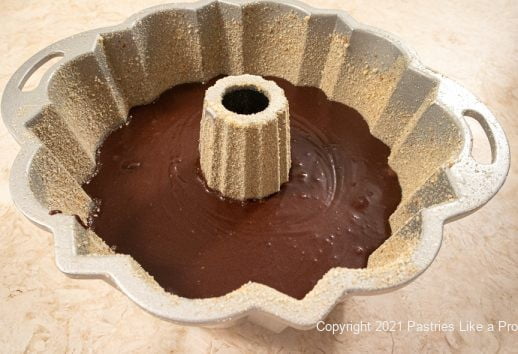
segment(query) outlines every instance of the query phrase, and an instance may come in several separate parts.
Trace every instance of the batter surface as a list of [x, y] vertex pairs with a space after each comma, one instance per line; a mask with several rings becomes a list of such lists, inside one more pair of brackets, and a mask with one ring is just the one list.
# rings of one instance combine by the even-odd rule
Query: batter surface
[[387, 164], [389, 148], [370, 134], [367, 124], [358, 112], [339, 103], [329, 101], [320, 89], [308, 87], [296, 87], [281, 79], [271, 78], [284, 89], [290, 105], [292, 164], [289, 182], [284, 184], [280, 192], [265, 199], [243, 203], [223, 198], [207, 188], [199, 169], [198, 139], [204, 92], [214, 82], [185, 84], [174, 87], [163, 94], [154, 103], [134, 108], [130, 111], [131, 122], [110, 134], [99, 150], [98, 173], [83, 187], [89, 195], [99, 201], [100, 211], [92, 211], [87, 225], [119, 253], [129, 254], [169, 292], [188, 298], [205, 298], [225, 295], [250, 281], [265, 284], [298, 299], [303, 298], [329, 269], [336, 267], [362, 268], [366, 266], [369, 255], [392, 234], [387, 220], [401, 200], [401, 190], [396, 175]]

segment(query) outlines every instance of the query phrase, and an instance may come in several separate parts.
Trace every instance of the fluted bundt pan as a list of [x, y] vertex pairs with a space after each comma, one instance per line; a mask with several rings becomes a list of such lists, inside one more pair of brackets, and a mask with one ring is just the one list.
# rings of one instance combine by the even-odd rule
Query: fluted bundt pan
[[[183, 324], [226, 327], [245, 317], [278, 332], [288, 325], [300, 329], [311, 328], [348, 294], [369, 294], [394, 289], [411, 281], [429, 266], [441, 246], [443, 223], [473, 211], [487, 202], [502, 185], [509, 167], [509, 149], [503, 130], [489, 110], [461, 86], [423, 67], [412, 53], [397, 40], [378, 30], [359, 24], [343, 12], [314, 9], [298, 2], [223, 0], [158, 6], [138, 13], [120, 25], [81, 33], [51, 45], [30, 58], [10, 79], [3, 96], [2, 113], [5, 123], [22, 147], [11, 172], [11, 191], [15, 204], [30, 219], [54, 233], [56, 264], [64, 272], [72, 276], [107, 279], [143, 308], [158, 316]], [[85, 219], [93, 203], [80, 186], [94, 171], [98, 146], [110, 131], [125, 123], [130, 107], [151, 102], [167, 89], [180, 83], [206, 81], [220, 74], [237, 75], [245, 73], [283, 78], [294, 84], [320, 87], [330, 99], [355, 108], [365, 117], [372, 133], [391, 148], [390, 165], [397, 172], [402, 189], [402, 201], [390, 219], [393, 235], [370, 256], [367, 269], [334, 268], [330, 270], [302, 300], [297, 300], [261, 284], [249, 283], [221, 298], [187, 299], [166, 292], [130, 256], [113, 253], [96, 234], [80, 225], [74, 214]], [[471, 157], [472, 136], [463, 115], [477, 119], [490, 140], [493, 158], [491, 164], [480, 164]], [[39, 66], [55, 56], [64, 57], [50, 68], [34, 91], [24, 92], [20, 89]], [[52, 209], [62, 210], [63, 214], [49, 215]]]

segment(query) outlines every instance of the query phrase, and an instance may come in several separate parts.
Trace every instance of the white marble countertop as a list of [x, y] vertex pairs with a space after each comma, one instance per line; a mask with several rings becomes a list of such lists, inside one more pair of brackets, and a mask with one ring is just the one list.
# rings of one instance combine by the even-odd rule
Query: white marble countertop
[[[518, 324], [518, 178], [516, 165], [512, 166], [509, 178], [500, 193], [484, 208], [470, 216], [446, 226], [443, 246], [435, 262], [419, 279], [403, 289], [383, 295], [350, 298], [331, 313], [327, 322], [369, 322], [393, 320], [455, 324], [454, 332], [422, 332], [412, 331], [345, 333], [338, 335], [314, 331], [302, 332], [290, 329], [276, 335], [250, 323], [229, 329], [214, 330], [177, 326], [149, 315], [108, 284], [99, 280], [73, 280], [62, 274], [54, 264], [52, 235], [39, 229], [22, 216], [12, 205], [8, 188], [9, 169], [19, 147], [0, 123], [0, 347], [7, 352], [168, 352], [172, 351], [229, 352], [255, 351], [260, 352], [360, 352], [510, 352], [518, 350], [518, 332], [497, 331], [460, 332], [459, 322], [496, 323], [500, 320]], [[358, 20], [396, 34], [416, 50], [426, 65], [461, 82], [491, 108], [503, 125], [510, 140], [512, 153], [518, 154], [518, 2], [511, 0], [416, 0], [350, 0], [346, 1], [306, 0], [314, 6], [345, 9]], [[57, 40], [84, 30], [116, 24], [138, 10], [163, 2], [156, 0], [83, 1], [1, 0], [0, 5], [0, 88], [4, 87], [11, 74], [32, 54]]]

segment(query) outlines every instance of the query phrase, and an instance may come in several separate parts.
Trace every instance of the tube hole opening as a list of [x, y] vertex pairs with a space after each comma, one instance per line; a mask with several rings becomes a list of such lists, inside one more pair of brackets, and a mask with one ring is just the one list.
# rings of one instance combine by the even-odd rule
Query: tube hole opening
[[266, 109], [269, 104], [269, 99], [265, 94], [253, 88], [235, 88], [227, 91], [224, 95], [222, 101], [223, 106], [228, 110], [235, 113], [243, 115], [248, 115], [258, 113]]

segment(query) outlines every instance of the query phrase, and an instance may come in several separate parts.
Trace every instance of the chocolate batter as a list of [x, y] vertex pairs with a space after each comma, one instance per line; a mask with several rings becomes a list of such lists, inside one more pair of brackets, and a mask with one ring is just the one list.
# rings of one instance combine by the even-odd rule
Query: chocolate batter
[[389, 148], [370, 134], [367, 124], [358, 112], [339, 103], [328, 101], [321, 89], [306, 87], [296, 87], [284, 80], [272, 78], [284, 89], [290, 105], [292, 161], [290, 179], [277, 194], [262, 200], [239, 202], [222, 198], [217, 193], [207, 189], [199, 169], [198, 137], [204, 91], [215, 82], [179, 85], [167, 91], [155, 103], [133, 108], [130, 112], [131, 122], [112, 133], [100, 147], [98, 173], [83, 187], [88, 194], [100, 202], [100, 212], [92, 212], [87, 223], [105, 242], [121, 253], [130, 254], [169, 292], [188, 298], [205, 298], [225, 295], [250, 281], [265, 284], [298, 299], [303, 298], [329, 269], [335, 267], [361, 268], [366, 266], [368, 256], [391, 235], [388, 219], [400, 201], [401, 191], [397, 177], [387, 163]]

